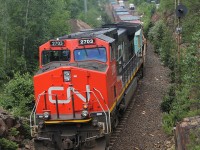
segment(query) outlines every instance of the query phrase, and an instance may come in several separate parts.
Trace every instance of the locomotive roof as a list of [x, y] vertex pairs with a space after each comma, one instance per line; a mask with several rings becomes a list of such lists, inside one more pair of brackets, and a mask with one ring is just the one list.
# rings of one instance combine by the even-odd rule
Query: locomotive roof
[[60, 40], [71, 39], [92, 38], [97, 38], [101, 39], [110, 43], [114, 42], [116, 34], [117, 35], [119, 35], [127, 31], [128, 35], [132, 35], [141, 28], [141, 25], [136, 23], [132, 23], [120, 22], [122, 23], [112, 24], [103, 25], [102, 28], [93, 29], [89, 29], [67, 35], [57, 38]]
[[102, 34], [97, 36], [98, 38], [108, 42], [109, 43], [111, 43], [115, 41], [116, 40], [112, 38], [104, 35]]
[[137, 23], [123, 22], [119, 22], [121, 23], [113, 24], [107, 24], [102, 26], [106, 28], [111, 27], [113, 27], [119, 29], [117, 30], [121, 30], [125, 29], [127, 31], [128, 35], [131, 35], [138, 31], [140, 28], [141, 30], [141, 24]]

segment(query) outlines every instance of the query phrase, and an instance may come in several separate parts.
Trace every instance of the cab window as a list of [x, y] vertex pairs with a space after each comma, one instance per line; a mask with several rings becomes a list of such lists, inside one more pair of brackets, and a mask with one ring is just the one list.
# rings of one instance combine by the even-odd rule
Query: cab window
[[42, 65], [44, 65], [50, 62], [57, 61], [70, 61], [70, 51], [68, 50], [44, 50], [42, 53]]
[[103, 62], [106, 62], [107, 60], [106, 53], [106, 49], [103, 47], [99, 47], [95, 48], [90, 48], [78, 49], [74, 50], [74, 60], [77, 61], [82, 61], [95, 60]]

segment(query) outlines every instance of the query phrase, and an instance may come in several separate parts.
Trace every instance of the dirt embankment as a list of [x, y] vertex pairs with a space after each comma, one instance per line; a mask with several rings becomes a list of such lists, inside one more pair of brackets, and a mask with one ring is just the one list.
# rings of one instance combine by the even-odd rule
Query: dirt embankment
[[93, 28], [84, 22], [80, 20], [72, 19], [68, 22], [70, 22], [71, 28], [71, 32], [74, 33], [84, 29], [89, 29]]

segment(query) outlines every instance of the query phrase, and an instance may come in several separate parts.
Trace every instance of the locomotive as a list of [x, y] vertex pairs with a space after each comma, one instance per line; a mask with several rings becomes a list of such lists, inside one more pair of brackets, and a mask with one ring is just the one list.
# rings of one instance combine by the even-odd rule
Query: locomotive
[[87, 149], [109, 149], [109, 139], [110, 135], [117, 125], [119, 117], [123, 114], [130, 102], [137, 85], [138, 80], [143, 76], [144, 53], [146, 48], [142, 31], [142, 27], [140, 21], [130, 20], [126, 22], [122, 22], [120, 15], [128, 15], [122, 8], [115, 7], [120, 11], [114, 14], [118, 23], [103, 25], [101, 28], [84, 30], [50, 40], [43, 44], [39, 48], [39, 70], [34, 76], [35, 105], [30, 116], [30, 120], [31, 134], [34, 140], [34, 145], [36, 150], [55, 149], [55, 150], [72, 149], [82, 150]]

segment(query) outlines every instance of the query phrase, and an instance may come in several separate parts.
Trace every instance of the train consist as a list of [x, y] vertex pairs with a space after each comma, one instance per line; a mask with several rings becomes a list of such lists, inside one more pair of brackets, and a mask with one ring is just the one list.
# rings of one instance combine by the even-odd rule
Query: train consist
[[144, 57], [143, 53], [145, 49], [144, 40], [142, 35], [141, 24], [128, 22], [120, 22], [118, 23], [105, 25], [100, 28], [87, 30], [82, 31], [53, 39], [48, 41], [39, 47], [39, 66], [40, 68], [34, 77], [35, 106], [30, 117], [31, 135], [33, 136], [36, 150], [51, 149], [88, 149], [92, 148], [97, 149], [99, 143], [104, 149], [109, 149], [109, 137], [111, 133], [116, 126], [119, 118], [123, 113], [131, 100], [133, 93], [136, 88], [138, 80], [143, 76], [143, 69]]

